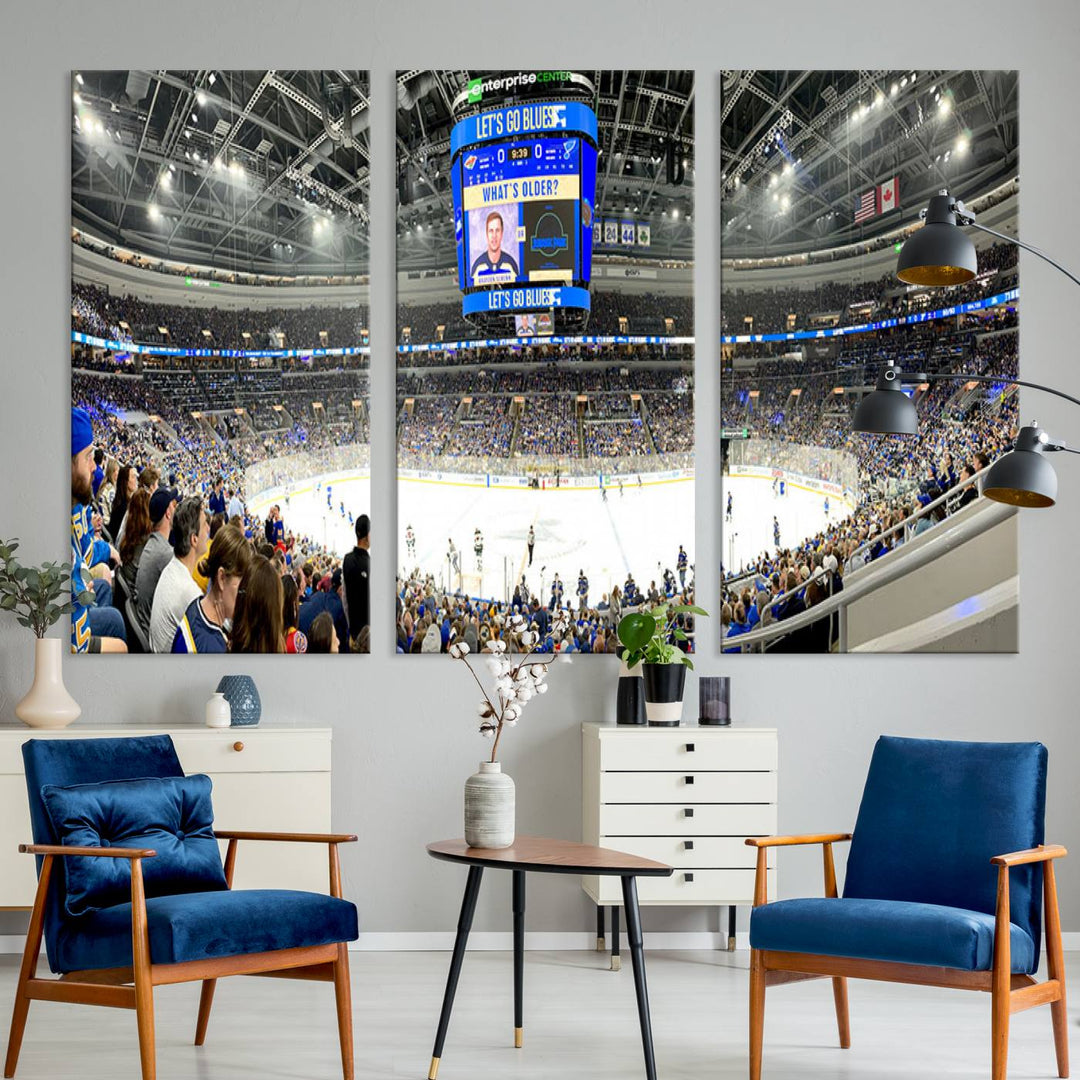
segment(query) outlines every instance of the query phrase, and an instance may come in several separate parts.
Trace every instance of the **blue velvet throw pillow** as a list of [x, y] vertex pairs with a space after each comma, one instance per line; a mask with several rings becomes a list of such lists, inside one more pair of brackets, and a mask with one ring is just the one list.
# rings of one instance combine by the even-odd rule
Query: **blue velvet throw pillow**
[[[58, 840], [63, 846], [143, 848], [156, 850], [156, 856], [142, 861], [146, 897], [151, 897], [227, 889], [218, 844], [212, 829], [211, 779], [203, 774], [183, 777], [147, 778], [68, 786], [45, 785], [40, 794]], [[88, 856], [69, 856], [58, 859], [67, 891], [63, 902], [68, 915], [77, 916], [131, 901], [131, 865], [129, 859]]]

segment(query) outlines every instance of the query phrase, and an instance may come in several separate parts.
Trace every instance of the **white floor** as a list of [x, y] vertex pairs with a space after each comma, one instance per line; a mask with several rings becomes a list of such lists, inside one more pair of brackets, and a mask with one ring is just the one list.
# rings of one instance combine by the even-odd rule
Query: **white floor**
[[[440, 1072], [440, 1080], [584, 1080], [639, 1080], [644, 1074], [629, 955], [620, 974], [609, 972], [598, 954], [529, 952], [525, 959], [525, 1047], [514, 1050], [511, 956], [491, 951], [467, 955]], [[864, 982], [849, 983], [853, 1048], [844, 1052], [837, 1047], [831, 987], [824, 981], [777, 987], [768, 991], [763, 1077], [767, 1080], [988, 1078], [990, 1018], [988, 995]], [[192, 1046], [199, 987], [164, 987], [156, 993], [159, 1080], [335, 1080], [340, 1077], [332, 988], [325, 984], [243, 977], [220, 981], [205, 1047]], [[747, 953], [653, 952], [647, 962], [659, 1080], [742, 1080], [746, 1075]], [[426, 1077], [449, 958], [449, 953], [354, 953], [352, 959], [357, 1080]], [[22, 1080], [113, 1080], [139, 1077], [134, 1015], [127, 1011], [35, 1002], [31, 1009], [17, 1076]], [[1056, 1077], [1049, 1009], [1043, 1007], [1013, 1016], [1009, 1075], [1012, 1080]], [[4, 1033], [19, 959], [0, 956], [0, 1020]], [[1080, 953], [1066, 956], [1071, 1000], [1080, 1001]], [[1075, 1006], [1070, 1015], [1071, 1034], [1077, 1031]]]

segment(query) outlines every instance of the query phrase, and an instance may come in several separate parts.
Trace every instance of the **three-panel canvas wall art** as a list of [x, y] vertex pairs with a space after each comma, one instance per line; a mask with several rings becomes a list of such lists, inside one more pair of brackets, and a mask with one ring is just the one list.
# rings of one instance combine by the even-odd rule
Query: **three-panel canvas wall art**
[[[1017, 73], [1005, 71], [480, 71], [406, 69], [395, 75], [395, 160], [371, 160], [371, 85], [366, 71], [77, 71], [72, 78], [71, 176], [72, 554], [77, 569], [71, 646], [78, 652], [369, 652], [371, 575], [395, 576], [395, 651], [443, 654], [457, 640], [483, 650], [520, 615], [552, 653], [615, 653], [623, 617], [664, 603], [707, 608], [724, 654], [1016, 650], [1016, 521], [979, 496], [980, 473], [1011, 446], [1017, 421], [1018, 296], [1016, 247], [973, 228], [978, 271], [962, 285], [913, 285], [897, 277], [897, 260], [931, 198], [947, 190], [988, 228], [1015, 237], [1018, 226]], [[917, 415], [917, 435], [856, 433], [855, 411], [889, 367]], [[720, 79], [720, 176], [711, 191], [696, 185], [695, 106], [700, 79]], [[369, 267], [370, 175], [382, 168], [396, 177], [396, 266]], [[369, 453], [369, 374], [372, 352], [387, 371], [393, 353], [396, 462]], [[696, 462], [721, 460], [715, 521], [695, 520]], [[371, 471], [396, 475], [396, 521], [370, 521]], [[393, 342], [369, 336], [369, 298], [384, 289], [397, 295]], [[719, 260], [719, 296], [694, 297], [697, 251]], [[695, 303], [720, 305], [721, 341], [695, 335]], [[719, 401], [696, 396], [695, 371], [719, 363]], [[719, 206], [719, 236], [697, 235], [700, 199]], [[704, 411], [713, 444], [699, 460], [694, 406]], [[696, 652], [695, 617], [679, 617], [680, 647]], [[571, 616], [556, 638], [550, 630], [558, 610]], [[719, 589], [696, 589], [699, 565]]]

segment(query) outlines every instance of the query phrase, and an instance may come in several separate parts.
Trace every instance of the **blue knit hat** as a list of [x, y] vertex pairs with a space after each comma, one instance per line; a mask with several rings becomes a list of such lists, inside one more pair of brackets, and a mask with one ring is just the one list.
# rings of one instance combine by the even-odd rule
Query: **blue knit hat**
[[75, 457], [93, 443], [92, 421], [85, 410], [73, 407], [71, 411], [71, 456]]

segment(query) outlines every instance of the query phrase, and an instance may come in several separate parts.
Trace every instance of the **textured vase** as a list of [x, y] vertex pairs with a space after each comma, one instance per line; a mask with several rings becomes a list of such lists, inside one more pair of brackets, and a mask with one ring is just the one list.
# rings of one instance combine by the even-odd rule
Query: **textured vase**
[[62, 640], [54, 638], [38, 638], [35, 644], [35, 677], [29, 692], [15, 707], [16, 716], [28, 726], [36, 728], [63, 728], [72, 723], [81, 713], [81, 709], [65, 688], [62, 679]]
[[214, 728], [228, 728], [231, 724], [231, 708], [223, 693], [215, 692], [208, 701], [205, 708], [205, 722], [207, 727]]
[[231, 726], [253, 726], [259, 723], [261, 716], [261, 703], [257, 689], [252, 678], [246, 675], [228, 675], [221, 678], [216, 691], [222, 693], [231, 710]]
[[633, 671], [629, 669], [625, 661], [620, 658], [616, 708], [616, 724], [621, 725], [646, 725], [644, 690], [641, 667], [639, 663]]
[[500, 762], [480, 762], [479, 772], [470, 777], [465, 783], [465, 840], [470, 847], [490, 849], [506, 848], [512, 846], [515, 836], [515, 785], [510, 777], [502, 773]]

